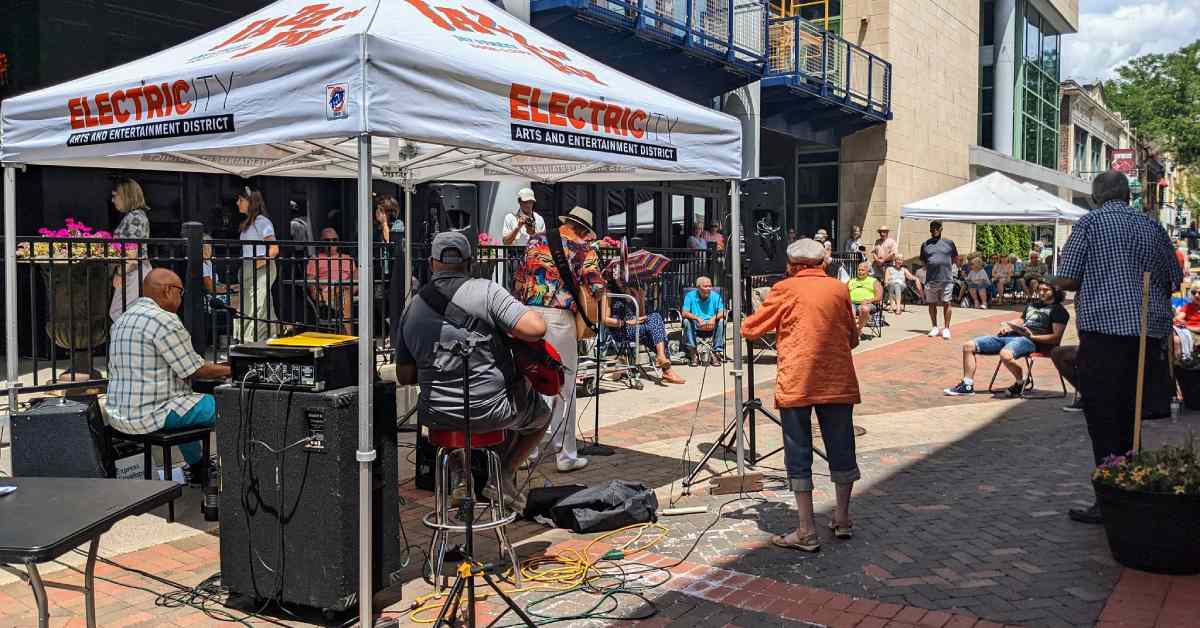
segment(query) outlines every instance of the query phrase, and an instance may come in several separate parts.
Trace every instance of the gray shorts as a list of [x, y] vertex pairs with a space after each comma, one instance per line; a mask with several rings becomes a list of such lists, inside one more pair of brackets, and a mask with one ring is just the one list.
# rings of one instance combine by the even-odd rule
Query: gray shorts
[[953, 281], [935, 281], [926, 283], [924, 289], [925, 303], [930, 305], [943, 304], [947, 304], [952, 303], [955, 284]]

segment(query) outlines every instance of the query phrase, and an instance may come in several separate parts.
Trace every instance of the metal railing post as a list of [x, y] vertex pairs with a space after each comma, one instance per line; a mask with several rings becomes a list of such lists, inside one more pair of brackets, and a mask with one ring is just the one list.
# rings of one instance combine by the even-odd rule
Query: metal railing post
[[843, 83], [843, 99], [848, 102], [850, 100], [851, 90], [850, 86], [852, 73], [851, 71], [852, 63], [852, 55], [849, 46], [838, 46], [845, 49], [846, 53], [845, 70], [845, 74], [841, 82]]
[[203, 353], [202, 346], [204, 332], [203, 309], [204, 288], [203, 281], [203, 238], [204, 228], [202, 223], [191, 221], [182, 225], [181, 234], [185, 241], [187, 265], [184, 279], [183, 321], [185, 327], [191, 335], [193, 347], [198, 353]]
[[800, 25], [801, 27], [800, 18], [797, 16], [792, 18], [793, 58], [794, 56], [793, 75], [799, 77], [801, 72], [800, 57]]
[[686, 0], [685, 4], [686, 16], [685, 24], [684, 47], [691, 47], [693, 38], [693, 32], [694, 20], [693, 16], [694, 6], [693, 4], [694, 0]]
[[644, 0], [637, 0], [637, 5], [635, 23], [637, 29], [645, 28], [646, 24], [644, 13]]
[[872, 107], [872, 97], [871, 99], [873, 84], [873, 72], [874, 60], [868, 57], [867, 88], [866, 103], [869, 111]]
[[728, 0], [728, 18], [727, 33], [728, 37], [726, 43], [727, 51], [726, 56], [729, 61], [733, 60], [735, 55], [734, 52], [735, 48], [734, 43], [734, 29], [735, 13], [734, 0]]
[[829, 35], [828, 31], [822, 31], [821, 42], [822, 51], [821, 52], [821, 91], [823, 95], [827, 95], [829, 82], [828, 74], [829, 66]]

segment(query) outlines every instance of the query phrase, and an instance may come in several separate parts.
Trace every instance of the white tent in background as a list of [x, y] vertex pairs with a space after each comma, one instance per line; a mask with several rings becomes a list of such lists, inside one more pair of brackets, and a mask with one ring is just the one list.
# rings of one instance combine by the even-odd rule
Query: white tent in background
[[[485, 0], [345, 0], [335, 4], [282, 0], [229, 25], [163, 52], [96, 74], [4, 101], [0, 107], [0, 160], [4, 167], [5, 268], [8, 277], [15, 277], [16, 169], [26, 164], [120, 167], [259, 175], [344, 176], [358, 179], [358, 241], [371, 241], [370, 183], [374, 177], [400, 182], [408, 193], [418, 181], [440, 178], [515, 176], [548, 182], [650, 178], [730, 179], [734, 240], [738, 235], [741, 129], [737, 119], [680, 98], [622, 74], [572, 50]], [[361, 626], [371, 624], [371, 465], [374, 458], [371, 416], [372, 346], [364, 341], [359, 348], [359, 590]], [[5, 283], [8, 380], [18, 382], [15, 281]], [[360, 293], [369, 295], [373, 277], [369, 247], [359, 247]], [[371, 312], [363, 307], [359, 320], [360, 335], [373, 338]], [[741, 282], [736, 247], [732, 266], [735, 286]], [[739, 292], [734, 291], [735, 318], [740, 311]], [[741, 404], [739, 375], [734, 402]], [[10, 407], [14, 407], [15, 387], [10, 385]]]
[[1085, 211], [1030, 184], [1022, 184], [998, 172], [972, 181], [938, 195], [906, 204], [901, 209], [902, 218], [990, 224], [1002, 223], [1039, 224], [1062, 222], [1075, 222], [1085, 215]]
[[1054, 273], [1057, 269], [1058, 251], [1058, 227], [1060, 223], [1075, 223], [1085, 215], [1086, 211], [1029, 183], [1020, 183], [997, 171], [943, 193], [904, 205], [901, 209], [901, 229], [905, 218], [979, 224], [1054, 224]]

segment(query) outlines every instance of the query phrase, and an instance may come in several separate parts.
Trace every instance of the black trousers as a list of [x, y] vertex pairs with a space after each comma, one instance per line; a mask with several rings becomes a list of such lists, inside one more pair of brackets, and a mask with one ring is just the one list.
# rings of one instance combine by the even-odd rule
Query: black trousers
[[[1133, 439], [1139, 341], [1138, 337], [1110, 335], [1080, 331], [1076, 368], [1079, 391], [1083, 399], [1084, 412], [1092, 445], [1095, 464], [1099, 465], [1107, 456], [1125, 454], [1132, 449]], [[1149, 382], [1166, 378], [1168, 369], [1164, 340], [1160, 338], [1147, 338], [1147, 350], [1146, 377]], [[1144, 394], [1149, 393], [1153, 387], [1146, 387]]]

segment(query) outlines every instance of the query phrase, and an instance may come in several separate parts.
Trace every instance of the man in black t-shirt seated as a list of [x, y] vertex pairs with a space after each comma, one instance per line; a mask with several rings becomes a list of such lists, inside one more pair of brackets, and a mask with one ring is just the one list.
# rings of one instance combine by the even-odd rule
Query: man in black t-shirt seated
[[1060, 343], [1070, 315], [1062, 305], [1064, 295], [1060, 289], [1047, 283], [1041, 283], [1038, 288], [1039, 300], [1026, 306], [1021, 318], [1003, 323], [996, 335], [979, 337], [963, 344], [963, 378], [955, 387], [943, 390], [948, 396], [974, 395], [974, 376], [976, 368], [976, 355], [1000, 355], [1001, 363], [1013, 374], [1014, 382], [1005, 392], [1011, 397], [1020, 397], [1023, 391], [1025, 379], [1022, 367], [1017, 360], [1034, 352], [1047, 354]]

